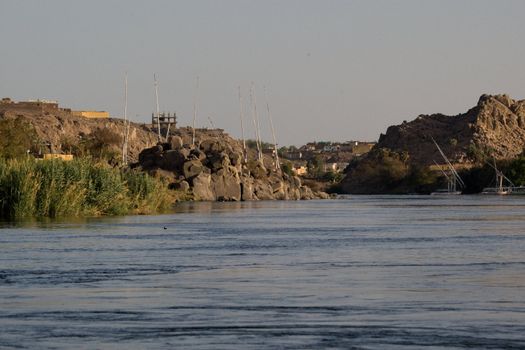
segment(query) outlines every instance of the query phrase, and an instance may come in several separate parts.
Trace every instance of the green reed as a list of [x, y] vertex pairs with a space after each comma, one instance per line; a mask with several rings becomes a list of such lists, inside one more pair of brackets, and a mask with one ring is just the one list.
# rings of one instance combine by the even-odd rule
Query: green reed
[[68, 162], [60, 160], [37, 160], [29, 158], [21, 160], [6, 160], [0, 159], [0, 219], [15, 219], [33, 217], [49, 217], [115, 215], [153, 213], [167, 209], [173, 201], [173, 195], [165, 183], [142, 172], [112, 168], [88, 159], [80, 159]]

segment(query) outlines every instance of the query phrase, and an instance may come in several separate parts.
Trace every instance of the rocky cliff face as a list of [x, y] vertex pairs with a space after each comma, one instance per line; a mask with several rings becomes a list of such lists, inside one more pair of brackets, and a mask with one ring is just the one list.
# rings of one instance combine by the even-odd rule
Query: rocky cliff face
[[254, 154], [249, 154], [249, 162], [244, 162], [241, 144], [222, 132], [210, 131], [200, 131], [197, 135], [196, 144], [191, 146], [191, 129], [177, 129], [167, 142], [144, 150], [139, 157], [139, 166], [153, 174], [169, 178], [172, 187], [186, 192], [196, 200], [225, 201], [288, 199], [302, 199], [325, 198], [327, 194], [321, 193], [315, 193], [308, 187], [302, 185], [300, 179], [283, 173], [275, 168], [271, 158], [266, 156], [262, 162], [255, 160]]
[[410, 162], [422, 165], [431, 165], [435, 161], [442, 164], [442, 159], [433, 143], [432, 138], [441, 146], [447, 156], [455, 163], [470, 163], [474, 161], [477, 153], [482, 152], [489, 156], [499, 159], [511, 158], [521, 153], [525, 145], [525, 100], [514, 100], [506, 95], [482, 95], [476, 106], [465, 113], [454, 116], [449, 116], [438, 114], [418, 116], [415, 120], [398, 125], [389, 127], [384, 135], [380, 136], [376, 149], [387, 148], [396, 152], [408, 152]]

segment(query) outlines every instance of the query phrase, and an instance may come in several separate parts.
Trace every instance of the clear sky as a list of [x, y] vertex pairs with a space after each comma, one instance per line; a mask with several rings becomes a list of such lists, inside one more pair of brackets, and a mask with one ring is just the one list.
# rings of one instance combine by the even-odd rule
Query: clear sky
[[[525, 1], [445, 0], [365, 0], [361, 1], [327, 0], [193, 0], [181, 1], [95, 0], [85, 1], [63, 0], [0, 0], [0, 97], [9, 97], [19, 100], [40, 98], [55, 99], [62, 105], [76, 109], [108, 110], [112, 115], [122, 116], [124, 71], [129, 73], [129, 116], [136, 121], [148, 121], [154, 108], [153, 72], [158, 74], [160, 110], [177, 111], [180, 125], [191, 125], [196, 81], [199, 76], [197, 126], [210, 126], [210, 120], [236, 137], [240, 137], [238, 87], [242, 85], [244, 101], [249, 101], [248, 90], [252, 80], [255, 84], [263, 138], [269, 141], [271, 136], [266, 117], [263, 87], [266, 85], [279, 145], [302, 144], [308, 141], [375, 140], [389, 125], [412, 119], [421, 114], [435, 113], [458, 114], [474, 105], [482, 93], [508, 93], [519, 100], [525, 97]], [[252, 122], [245, 118], [248, 136], [253, 137]]]

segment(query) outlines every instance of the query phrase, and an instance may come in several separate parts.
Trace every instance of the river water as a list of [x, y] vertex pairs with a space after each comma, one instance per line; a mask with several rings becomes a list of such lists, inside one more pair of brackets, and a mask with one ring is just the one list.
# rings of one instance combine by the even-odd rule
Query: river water
[[525, 197], [458, 196], [452, 199], [426, 196], [355, 196], [339, 200], [313, 201], [222, 203], [189, 203], [178, 206], [174, 214], [154, 216], [135, 216], [40, 223], [2, 224], [0, 231], [0, 348], [11, 349], [333, 349], [525, 349]]

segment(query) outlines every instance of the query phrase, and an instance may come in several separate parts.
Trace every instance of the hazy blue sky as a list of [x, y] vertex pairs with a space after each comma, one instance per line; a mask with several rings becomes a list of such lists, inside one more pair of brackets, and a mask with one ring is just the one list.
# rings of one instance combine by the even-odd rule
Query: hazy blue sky
[[[8, 96], [18, 100], [40, 98], [57, 99], [62, 105], [78, 109], [108, 110], [112, 115], [121, 115], [123, 108], [123, 76], [127, 69], [129, 76], [129, 115], [135, 121], [148, 121], [154, 107], [153, 72], [158, 73], [161, 110], [176, 111], [181, 125], [191, 125], [196, 76], [200, 77], [198, 126], [210, 126], [208, 118], [234, 136], [240, 136], [237, 86], [241, 84], [246, 102], [250, 81], [255, 81], [264, 139], [271, 138], [264, 108], [263, 85], [267, 88], [279, 144], [299, 144], [314, 140], [375, 140], [389, 125], [412, 119], [421, 114], [437, 112], [457, 114], [474, 105], [482, 93], [508, 93], [515, 98], [525, 99], [525, 1], [442, 0], [384, 1], [303, 0], [115, 1], [0, 0], [0, 96]], [[253, 128], [249, 128], [249, 136], [253, 137]]]

